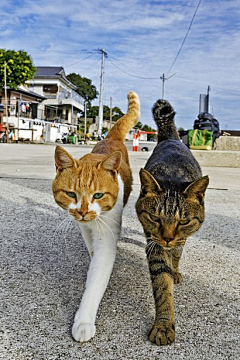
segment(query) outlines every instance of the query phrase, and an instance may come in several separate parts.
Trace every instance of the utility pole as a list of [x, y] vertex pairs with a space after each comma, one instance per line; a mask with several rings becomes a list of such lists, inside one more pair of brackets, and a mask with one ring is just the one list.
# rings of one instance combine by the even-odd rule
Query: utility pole
[[85, 100], [84, 105], [84, 137], [86, 137], [86, 123], [87, 123], [86, 108], [87, 103]]
[[4, 66], [4, 75], [5, 91], [5, 107], [6, 115], [7, 131], [7, 143], [9, 143], [9, 131], [8, 114], [8, 107], [7, 90], [7, 83], [6, 68], [7, 64], [5, 61]]
[[162, 79], [162, 99], [164, 99], [164, 88], [165, 78], [165, 74], [163, 73], [162, 77], [159, 78]]
[[209, 112], [209, 95], [210, 91], [210, 87], [208, 84], [207, 93], [207, 112]]
[[103, 115], [103, 98], [104, 80], [105, 62], [105, 57], [107, 56], [107, 52], [102, 49], [98, 50], [102, 53], [101, 74], [100, 81], [100, 88], [99, 105], [98, 124], [98, 137], [100, 140], [102, 133]]
[[165, 81], [169, 79], [175, 75], [177, 73], [175, 73], [168, 77], [166, 77], [164, 73], [162, 74], [164, 75], [160, 76], [160, 78], [162, 81], [162, 99], [164, 99], [164, 94], [165, 96], [164, 91], [164, 85]]
[[74, 132], [74, 123], [73, 110], [73, 103], [71, 106], [71, 118], [72, 128], [72, 132]]
[[112, 97], [110, 97], [110, 130], [112, 126]]

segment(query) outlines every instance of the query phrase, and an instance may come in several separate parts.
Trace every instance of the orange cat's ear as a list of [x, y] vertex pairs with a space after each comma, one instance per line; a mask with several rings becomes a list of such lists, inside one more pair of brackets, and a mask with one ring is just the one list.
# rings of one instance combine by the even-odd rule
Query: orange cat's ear
[[56, 168], [57, 170], [61, 170], [75, 166], [76, 166], [76, 164], [74, 158], [63, 148], [59, 146], [56, 146], [55, 153], [55, 162]]
[[99, 168], [101, 167], [105, 169], [106, 170], [112, 171], [114, 170], [118, 171], [120, 167], [122, 156], [121, 152], [119, 151], [115, 151], [104, 159], [98, 166]]
[[152, 175], [147, 170], [143, 169], [141, 169], [139, 174], [140, 176], [141, 186], [141, 190], [142, 194], [149, 193], [153, 193], [161, 191], [163, 191], [161, 187]]
[[205, 193], [207, 187], [209, 183], [209, 180], [208, 176], [205, 176], [198, 179], [193, 182], [185, 189], [184, 193], [187, 197], [192, 198], [190, 197], [198, 199], [201, 202], [203, 200]]

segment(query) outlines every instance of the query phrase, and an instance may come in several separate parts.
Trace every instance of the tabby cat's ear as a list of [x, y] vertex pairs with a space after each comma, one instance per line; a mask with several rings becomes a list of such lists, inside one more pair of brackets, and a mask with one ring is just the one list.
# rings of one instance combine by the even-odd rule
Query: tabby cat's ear
[[110, 171], [116, 170], [117, 171], [119, 170], [122, 158], [122, 155], [120, 151], [115, 151], [104, 159], [98, 166], [98, 168], [102, 167], [104, 169]]
[[202, 202], [205, 194], [206, 189], [209, 183], [209, 177], [207, 176], [205, 176], [198, 179], [193, 182], [185, 189], [184, 193], [187, 197], [191, 198], [195, 198], [201, 202]]
[[161, 191], [163, 191], [159, 184], [158, 183], [152, 175], [147, 170], [143, 169], [141, 169], [139, 175], [140, 175], [141, 187], [141, 192], [143, 195], [147, 193], [155, 193]]
[[55, 160], [56, 170], [62, 170], [68, 168], [70, 168], [77, 165], [73, 157], [63, 148], [59, 146], [56, 146], [55, 153]]

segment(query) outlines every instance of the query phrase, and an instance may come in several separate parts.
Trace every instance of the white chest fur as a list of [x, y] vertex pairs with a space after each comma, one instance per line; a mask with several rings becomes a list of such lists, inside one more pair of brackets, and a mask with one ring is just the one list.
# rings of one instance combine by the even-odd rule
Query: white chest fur
[[80, 306], [75, 316], [74, 322], [72, 330], [72, 334], [75, 340], [82, 342], [90, 340], [95, 335], [95, 321], [98, 308], [109, 281], [116, 255], [117, 244], [121, 229], [123, 205], [124, 185], [120, 175], [118, 175], [118, 182], [119, 186], [118, 197], [115, 206], [109, 211], [96, 211], [98, 215], [97, 219], [89, 222], [85, 224], [79, 223], [80, 228], [90, 255], [92, 256], [90, 266], [88, 272], [85, 292], [84, 292]]

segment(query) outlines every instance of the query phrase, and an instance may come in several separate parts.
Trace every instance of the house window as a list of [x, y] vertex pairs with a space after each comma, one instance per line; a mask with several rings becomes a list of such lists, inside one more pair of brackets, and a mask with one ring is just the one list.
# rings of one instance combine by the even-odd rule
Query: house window
[[58, 87], [57, 85], [53, 85], [49, 84], [50, 85], [43, 85], [43, 91], [45, 95], [50, 94], [56, 94], [58, 91]]

